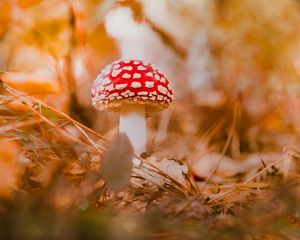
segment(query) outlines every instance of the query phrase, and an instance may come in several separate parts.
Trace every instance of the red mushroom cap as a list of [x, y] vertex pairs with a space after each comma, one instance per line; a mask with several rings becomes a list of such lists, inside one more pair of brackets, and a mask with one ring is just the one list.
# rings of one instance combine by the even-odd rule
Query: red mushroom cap
[[165, 75], [152, 65], [139, 60], [119, 60], [110, 64], [99, 74], [94, 82], [92, 89], [92, 102], [99, 110], [103, 110], [109, 108], [114, 110], [119, 108], [124, 104], [144, 104], [146, 107], [146, 112], [149, 113], [162, 110], [168, 107], [174, 97], [170, 84]]

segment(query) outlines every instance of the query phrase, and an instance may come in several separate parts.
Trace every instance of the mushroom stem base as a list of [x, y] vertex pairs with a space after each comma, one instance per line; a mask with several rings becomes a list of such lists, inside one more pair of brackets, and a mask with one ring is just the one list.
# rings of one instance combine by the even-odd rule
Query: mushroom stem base
[[119, 132], [122, 133], [120, 132], [126, 133], [132, 145], [135, 152], [135, 153], [140, 154], [146, 151], [146, 142], [147, 138], [146, 131], [146, 127], [145, 106], [143, 105], [137, 105], [130, 104], [126, 105], [123, 105], [120, 109], [120, 115]]

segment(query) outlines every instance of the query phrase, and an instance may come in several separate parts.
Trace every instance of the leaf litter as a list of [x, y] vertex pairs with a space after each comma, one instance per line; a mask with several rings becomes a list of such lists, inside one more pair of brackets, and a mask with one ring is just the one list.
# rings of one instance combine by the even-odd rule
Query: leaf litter
[[[71, 212], [78, 208], [73, 224], [79, 224], [96, 225], [104, 229], [103, 236], [120, 239], [124, 231], [132, 237], [148, 236], [150, 238], [179, 239], [184, 236], [189, 239], [205, 239], [206, 235], [213, 239], [231, 239], [239, 236], [243, 239], [274, 239], [282, 239], [288, 235], [298, 239], [299, 213], [299, 171], [291, 171], [291, 164], [298, 166], [299, 154], [294, 150], [289, 150], [287, 154], [275, 155], [269, 159], [254, 160], [250, 157], [242, 166], [230, 170], [220, 169], [223, 161], [232, 161], [225, 154], [231, 142], [236, 122], [233, 121], [230, 133], [221, 153], [214, 162], [209, 174], [199, 179], [189, 160], [182, 160], [170, 157], [162, 157], [158, 150], [139, 156], [133, 153], [130, 143], [124, 134], [117, 135], [110, 141], [104, 136], [76, 121], [64, 113], [53, 108], [39, 100], [2, 83], [1, 96], [1, 168], [3, 172], [0, 187], [2, 195], [1, 208], [8, 223], [13, 221], [10, 216], [17, 210], [20, 217], [34, 221], [29, 214], [36, 201], [43, 201], [47, 206], [48, 210], [38, 206], [38, 216], [42, 216], [47, 211], [60, 211]], [[93, 234], [100, 236], [97, 230], [89, 234], [84, 225], [72, 235], [76, 238]], [[102, 222], [105, 217], [111, 222], [123, 217], [119, 230], [114, 229], [115, 225], [107, 226]], [[205, 135], [207, 140], [224, 124], [220, 121]], [[260, 218], [255, 217], [254, 212], [262, 210]], [[238, 119], [238, 103], [233, 119]], [[210, 155], [202, 161], [212, 161]], [[29, 205], [20, 204], [25, 199]], [[231, 173], [223, 175], [222, 170]], [[6, 204], [12, 204], [9, 211]], [[51, 222], [54, 227], [58, 223]], [[178, 228], [179, 223], [183, 228]]]

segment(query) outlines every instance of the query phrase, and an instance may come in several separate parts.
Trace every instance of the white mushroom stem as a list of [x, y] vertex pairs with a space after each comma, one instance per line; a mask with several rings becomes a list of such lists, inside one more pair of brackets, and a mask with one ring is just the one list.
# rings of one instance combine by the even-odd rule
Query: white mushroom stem
[[136, 154], [140, 154], [146, 151], [146, 140], [147, 142], [146, 126], [145, 105], [139, 105], [129, 104], [127, 105], [123, 105], [120, 109], [120, 113], [119, 132], [122, 133], [120, 132], [126, 133], [131, 143]]

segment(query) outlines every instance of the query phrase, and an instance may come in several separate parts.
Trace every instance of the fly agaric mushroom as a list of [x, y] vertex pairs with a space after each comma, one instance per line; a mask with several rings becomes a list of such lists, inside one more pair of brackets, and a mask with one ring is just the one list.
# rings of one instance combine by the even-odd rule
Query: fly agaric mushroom
[[99, 110], [109, 109], [115, 111], [119, 111], [120, 115], [119, 132], [123, 132], [126, 133], [132, 144], [135, 152], [139, 154], [146, 151], [146, 115], [163, 110], [169, 106], [173, 98], [173, 93], [170, 84], [165, 75], [162, 74], [159, 70], [149, 63], [144, 62], [140, 60], [119, 60], [110, 64], [99, 74], [94, 82], [91, 92], [92, 92], [92, 104]]

